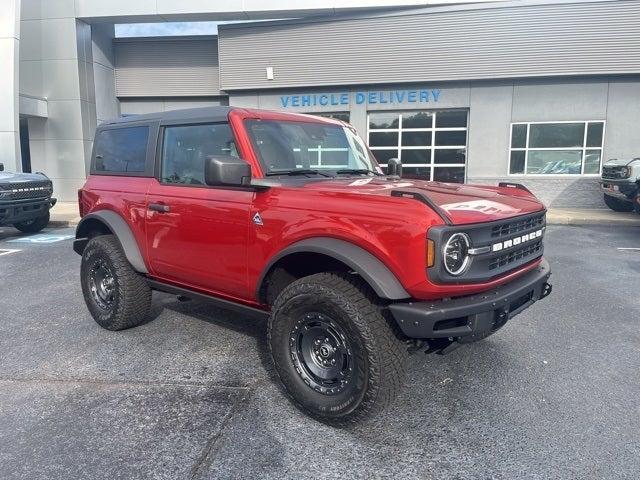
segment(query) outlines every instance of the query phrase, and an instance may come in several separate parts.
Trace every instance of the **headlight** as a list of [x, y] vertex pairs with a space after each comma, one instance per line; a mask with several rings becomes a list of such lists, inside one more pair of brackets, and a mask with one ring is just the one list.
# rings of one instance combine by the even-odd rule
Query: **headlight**
[[453, 276], [457, 276], [463, 273], [466, 269], [469, 263], [469, 245], [470, 247], [469, 237], [463, 233], [456, 233], [449, 238], [444, 247], [443, 250], [444, 265], [447, 272]]

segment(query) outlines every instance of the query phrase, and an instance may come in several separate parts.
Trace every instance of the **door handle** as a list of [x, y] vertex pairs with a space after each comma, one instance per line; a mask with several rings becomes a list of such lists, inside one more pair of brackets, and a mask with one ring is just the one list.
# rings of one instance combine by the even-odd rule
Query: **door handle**
[[159, 203], [150, 203], [148, 206], [148, 210], [153, 211], [155, 211], [161, 213], [165, 213], [170, 212], [170, 206], [165, 204]]

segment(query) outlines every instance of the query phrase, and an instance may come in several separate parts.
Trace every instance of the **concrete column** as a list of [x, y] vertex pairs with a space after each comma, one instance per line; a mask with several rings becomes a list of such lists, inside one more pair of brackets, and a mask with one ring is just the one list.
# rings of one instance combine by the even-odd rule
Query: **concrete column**
[[0, 76], [0, 163], [4, 163], [6, 171], [21, 171], [20, 141], [19, 132], [19, 56], [20, 34], [20, 0], [0, 0], [0, 64], [3, 72]]
[[74, 201], [77, 197], [77, 189], [81, 187], [86, 177], [86, 160], [90, 155], [96, 122], [91, 33], [90, 25], [76, 20], [74, 0], [23, 0], [21, 19], [22, 43], [20, 53], [20, 93], [47, 99], [48, 119], [29, 119], [29, 128], [32, 170], [45, 172], [53, 181], [55, 194], [61, 201]]

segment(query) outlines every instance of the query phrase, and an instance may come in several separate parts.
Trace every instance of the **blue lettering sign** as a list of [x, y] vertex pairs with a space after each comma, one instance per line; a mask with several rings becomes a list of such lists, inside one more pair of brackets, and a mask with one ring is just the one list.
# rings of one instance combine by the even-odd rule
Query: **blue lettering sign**
[[[417, 103], [438, 102], [442, 93], [440, 89], [422, 89], [420, 90], [400, 90], [378, 91], [357, 91], [353, 93], [355, 104], [390, 104]], [[327, 106], [350, 105], [350, 93], [346, 92], [338, 92], [340, 93], [322, 94], [315, 94], [287, 95], [280, 96], [281, 108], [302, 107], [307, 107], [320, 105]]]

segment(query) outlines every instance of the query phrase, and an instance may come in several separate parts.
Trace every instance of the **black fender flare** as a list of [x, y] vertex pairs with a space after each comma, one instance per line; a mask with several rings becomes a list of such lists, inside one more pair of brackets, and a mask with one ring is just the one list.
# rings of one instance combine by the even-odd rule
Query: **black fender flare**
[[256, 298], [260, 298], [260, 293], [264, 282], [267, 275], [278, 261], [291, 254], [298, 253], [317, 253], [326, 255], [335, 259], [346, 265], [361, 276], [373, 289], [379, 297], [391, 300], [397, 300], [406, 299], [411, 297], [401, 284], [395, 275], [383, 262], [366, 250], [352, 243], [346, 241], [328, 237], [316, 237], [297, 242], [287, 247], [271, 258], [261, 274], [257, 283]]
[[114, 212], [107, 210], [102, 210], [89, 214], [82, 218], [76, 229], [76, 239], [74, 242], [74, 251], [81, 255], [88, 241], [89, 227], [94, 221], [98, 221], [106, 226], [114, 236], [118, 239], [128, 261], [137, 272], [147, 274], [148, 270], [135, 238], [128, 224], [121, 216]]

